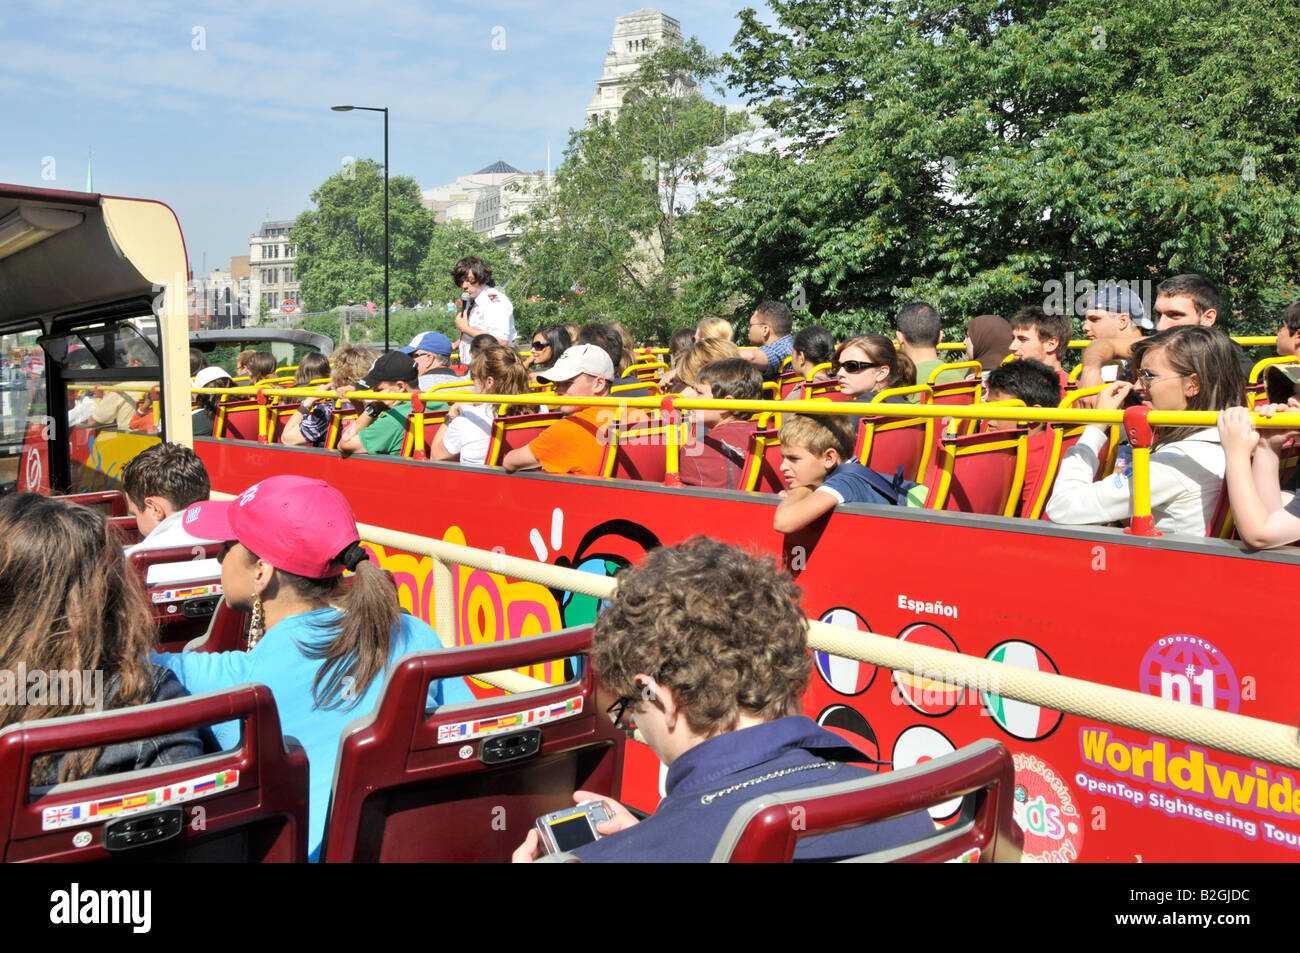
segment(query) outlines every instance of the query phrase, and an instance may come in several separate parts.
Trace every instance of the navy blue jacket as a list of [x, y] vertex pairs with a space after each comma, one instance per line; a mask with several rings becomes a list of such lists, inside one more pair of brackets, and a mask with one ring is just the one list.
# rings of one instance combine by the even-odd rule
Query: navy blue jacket
[[[665, 783], [666, 795], [650, 818], [628, 829], [605, 837], [572, 853], [584, 862], [708, 862], [734, 812], [748, 801], [767, 794], [846, 781], [868, 774], [865, 769], [842, 763], [866, 758], [842, 737], [824, 729], [806, 716], [794, 716], [715, 736], [684, 753], [670, 766]], [[800, 840], [795, 860], [830, 860], [862, 854], [905, 843], [933, 834], [936, 829], [925, 811], [862, 828]], [[803, 768], [733, 790], [732, 786], [779, 771]]]

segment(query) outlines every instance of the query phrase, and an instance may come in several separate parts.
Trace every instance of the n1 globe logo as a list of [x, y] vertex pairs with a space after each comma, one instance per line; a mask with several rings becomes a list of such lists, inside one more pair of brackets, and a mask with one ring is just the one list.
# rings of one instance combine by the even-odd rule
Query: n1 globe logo
[[1174, 634], [1159, 640], [1148, 649], [1142, 661], [1139, 676], [1139, 687], [1144, 693], [1183, 703], [1237, 713], [1240, 706], [1240, 685], [1234, 669], [1226, 656], [1207, 640], [1188, 634]]

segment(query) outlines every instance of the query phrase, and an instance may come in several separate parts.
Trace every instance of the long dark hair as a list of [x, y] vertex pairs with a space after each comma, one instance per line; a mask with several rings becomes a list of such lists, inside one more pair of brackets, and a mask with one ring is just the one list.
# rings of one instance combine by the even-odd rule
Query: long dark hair
[[550, 360], [546, 366], [548, 367], [554, 364], [559, 358], [571, 345], [570, 337], [564, 324], [551, 324], [541, 328], [536, 334], [541, 336], [548, 342], [550, 351]]
[[[80, 705], [47, 696], [45, 704], [0, 705], [0, 727], [21, 721], [78, 715], [100, 706], [123, 708], [148, 703], [153, 695], [154, 674], [146, 659], [155, 642], [155, 629], [139, 577], [128, 568], [120, 541], [102, 516], [88, 508], [32, 494], [21, 494], [0, 500], [0, 666], [12, 672], [20, 661], [32, 672], [102, 673], [115, 687], [111, 699], [86, 698], [86, 686], [81, 686]], [[96, 748], [67, 753], [59, 765], [58, 782], [75, 780], [89, 775], [99, 752]], [[36, 765], [38, 778], [51, 771], [52, 759], [43, 759]]]
[[[1229, 407], [1246, 405], [1245, 376], [1240, 364], [1236, 345], [1225, 333], [1215, 328], [1200, 326], [1176, 326], [1138, 341], [1132, 346], [1131, 363], [1135, 376], [1145, 355], [1156, 350], [1163, 350], [1171, 367], [1183, 377], [1196, 376], [1199, 386], [1198, 392], [1187, 399], [1188, 410], [1221, 411]], [[1152, 447], [1183, 440], [1205, 428], [1196, 427], [1162, 428], [1156, 430]]]

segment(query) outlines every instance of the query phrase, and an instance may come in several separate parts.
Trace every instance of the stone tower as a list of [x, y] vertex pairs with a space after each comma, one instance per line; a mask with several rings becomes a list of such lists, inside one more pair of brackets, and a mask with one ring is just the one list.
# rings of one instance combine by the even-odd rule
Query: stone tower
[[[655, 49], [667, 44], [680, 45], [682, 41], [681, 27], [678, 21], [651, 8], [646, 8], [616, 18], [610, 50], [606, 56], [603, 75], [596, 82], [596, 90], [586, 109], [588, 125], [604, 117], [616, 122], [626, 91], [626, 83], [639, 69], [642, 59]], [[689, 86], [681, 84], [673, 91], [680, 96], [700, 91], [698, 85], [692, 81]]]

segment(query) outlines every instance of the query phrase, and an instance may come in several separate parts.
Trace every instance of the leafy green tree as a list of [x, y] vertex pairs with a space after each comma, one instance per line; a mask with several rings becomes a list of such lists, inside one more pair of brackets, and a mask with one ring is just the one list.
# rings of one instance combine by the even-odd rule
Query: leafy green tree
[[794, 145], [789, 154], [745, 156], [726, 195], [702, 207], [692, 224], [689, 296], [716, 308], [766, 297], [802, 297], [822, 321], [859, 329], [887, 327], [900, 302], [929, 299], [949, 315], [951, 336], [980, 311], [1012, 312], [1072, 283], [1080, 305], [1090, 281], [1151, 281], [1184, 271], [1203, 273], [1219, 283], [1238, 319], [1229, 330], [1242, 333], [1277, 324], [1270, 303], [1300, 264], [1300, 199], [1297, 187], [1300, 92], [1291, 39], [1300, 32], [1300, 7], [1187, 0], [975, 0], [968, 2], [829, 0], [769, 0], [771, 26], [746, 9], [728, 61], [729, 78]]
[[[382, 164], [363, 159], [328, 178], [310, 197], [317, 207], [300, 215], [290, 234], [298, 247], [298, 276], [305, 309], [321, 311], [352, 301], [374, 301], [382, 305], [384, 290], [384, 189]], [[414, 302], [423, 290], [418, 271], [428, 251], [434, 225], [433, 214], [422, 206], [419, 186], [411, 176], [395, 176], [389, 182], [390, 300]]]
[[720, 62], [693, 39], [680, 46], [665, 46], [647, 57], [625, 98], [616, 122], [601, 121], [574, 132], [549, 194], [536, 206], [514, 248], [518, 263], [512, 292], [526, 327], [557, 320], [619, 319], [639, 338], [663, 341], [672, 329], [696, 318], [680, 297], [680, 262], [684, 256], [681, 223], [686, 211], [682, 187], [703, 181], [707, 148], [748, 127], [744, 117], [732, 115], [689, 89], [688, 76], [704, 82], [720, 74]]
[[436, 304], [459, 298], [462, 292], [453, 283], [451, 277], [452, 268], [462, 258], [473, 255], [481, 258], [492, 266], [495, 284], [504, 288], [510, 280], [510, 269], [508, 256], [498, 248], [492, 240], [474, 231], [459, 220], [445, 223], [435, 223], [427, 250], [418, 270], [418, 274], [423, 300], [431, 300]]

